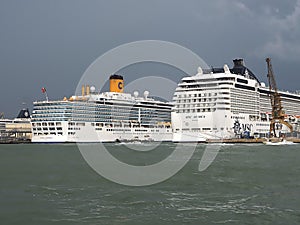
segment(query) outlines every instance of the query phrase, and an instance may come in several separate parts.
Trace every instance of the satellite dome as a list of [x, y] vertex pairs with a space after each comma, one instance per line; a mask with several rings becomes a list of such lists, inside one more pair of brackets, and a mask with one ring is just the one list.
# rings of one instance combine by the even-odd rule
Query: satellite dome
[[95, 86], [91, 86], [90, 89], [91, 92], [95, 92], [96, 89]]
[[146, 100], [149, 95], [149, 91], [145, 91], [144, 94], [144, 95], [145, 98]]

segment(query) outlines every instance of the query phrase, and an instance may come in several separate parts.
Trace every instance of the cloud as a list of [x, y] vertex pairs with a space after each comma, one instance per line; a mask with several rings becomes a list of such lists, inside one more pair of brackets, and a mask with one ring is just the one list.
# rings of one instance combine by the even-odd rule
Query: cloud
[[300, 47], [298, 43], [284, 41], [281, 34], [278, 34], [273, 41], [266, 43], [263, 47], [261, 53], [265, 55], [273, 55], [278, 57], [282, 59], [286, 59], [286, 58], [299, 60], [296, 58], [300, 56]]
[[275, 56], [283, 60], [294, 60], [300, 58], [300, 46], [299, 42], [300, 36], [300, 0], [297, 0], [294, 6], [294, 10], [289, 14], [282, 18], [278, 18], [275, 14], [270, 13], [270, 7], [265, 9], [266, 14], [262, 15], [260, 18], [261, 23], [266, 29], [267, 34], [269, 38], [265, 40], [262, 46], [260, 46], [252, 53], [255, 55], [264, 56], [268, 55]]
[[300, 58], [300, 46], [299, 42], [300, 38], [300, 0], [288, 0], [284, 2], [277, 0], [264, 1], [256, 0], [217, 0], [208, 4], [209, 8], [219, 13], [217, 13], [212, 21], [211, 16], [211, 10], [206, 12], [202, 10], [198, 15], [203, 21], [207, 17], [213, 22], [215, 27], [220, 26], [224, 26], [224, 24], [228, 24], [226, 30], [232, 34], [239, 34], [235, 37], [231, 37], [232, 41], [228, 40], [230, 37], [226, 37], [227, 45], [231, 45], [234, 43], [235, 47], [239, 48], [243, 47], [248, 52], [247, 55], [261, 58], [266, 56], [277, 57], [285, 61], [294, 61]]

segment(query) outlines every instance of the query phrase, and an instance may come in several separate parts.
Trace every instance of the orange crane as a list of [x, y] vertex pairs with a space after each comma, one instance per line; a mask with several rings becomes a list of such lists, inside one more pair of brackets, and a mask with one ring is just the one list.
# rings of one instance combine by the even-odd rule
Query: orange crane
[[270, 135], [273, 131], [274, 137], [276, 137], [275, 126], [276, 123], [284, 124], [285, 125], [289, 128], [292, 133], [293, 129], [292, 125], [285, 121], [284, 118], [285, 118], [283, 108], [281, 104], [281, 98], [279, 93], [277, 87], [272, 67], [271, 60], [270, 58], [266, 58], [267, 65], [268, 69], [268, 73], [267, 75], [269, 83], [270, 96], [272, 111], [272, 118], [270, 122]]

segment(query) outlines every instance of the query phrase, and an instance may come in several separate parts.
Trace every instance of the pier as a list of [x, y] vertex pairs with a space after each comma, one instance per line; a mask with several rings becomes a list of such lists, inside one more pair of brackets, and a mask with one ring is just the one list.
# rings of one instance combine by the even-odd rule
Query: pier
[[[266, 142], [267, 139], [263, 138], [251, 139], [240, 139], [236, 138], [234, 139], [209, 139], [205, 142], [208, 143], [230, 143], [234, 144], [234, 143], [238, 144], [249, 143], [262, 143]], [[290, 137], [288, 137], [284, 139], [288, 141], [290, 141], [296, 143], [300, 143], [300, 138]], [[275, 142], [275, 139], [274, 140]]]

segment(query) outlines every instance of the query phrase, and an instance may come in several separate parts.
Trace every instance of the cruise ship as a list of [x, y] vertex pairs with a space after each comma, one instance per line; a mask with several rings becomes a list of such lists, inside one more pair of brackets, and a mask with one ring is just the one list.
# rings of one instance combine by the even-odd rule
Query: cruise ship
[[32, 142], [40, 142], [47, 143], [56, 142], [60, 143], [69, 142], [101, 142], [136, 141], [172, 141], [171, 114], [172, 104], [167, 102], [159, 101], [149, 97], [149, 92], [145, 91], [143, 96], [139, 96], [139, 94], [136, 90], [133, 95], [123, 92], [124, 82], [123, 77], [119, 75], [112, 75], [110, 78], [110, 92], [97, 93], [94, 86], [83, 85], [81, 96], [74, 96], [60, 100], [51, 101], [47, 100], [34, 102], [31, 121], [32, 127]]
[[[198, 74], [182, 78], [176, 89], [173, 97], [174, 107], [171, 114], [173, 131], [173, 142], [204, 142], [210, 139], [218, 139], [241, 138], [245, 137], [250, 138], [266, 137], [270, 135], [270, 121], [272, 118], [270, 98], [271, 90], [252, 73], [245, 65], [243, 59], [233, 59], [234, 66], [230, 69], [226, 64], [221, 68], [202, 69], [198, 67]], [[287, 92], [283, 91], [279, 91], [283, 108], [285, 112], [285, 120], [292, 124], [294, 133], [300, 132], [300, 94]], [[285, 125], [280, 124], [276, 124], [276, 135], [288, 135], [290, 131]]]
[[0, 115], [0, 143], [12, 143], [16, 142], [29, 141], [31, 138], [31, 134], [30, 115], [29, 110], [28, 108], [24, 108], [19, 111], [19, 113], [16, 118], [12, 119], [5, 119], [3, 115], [4, 114]]

